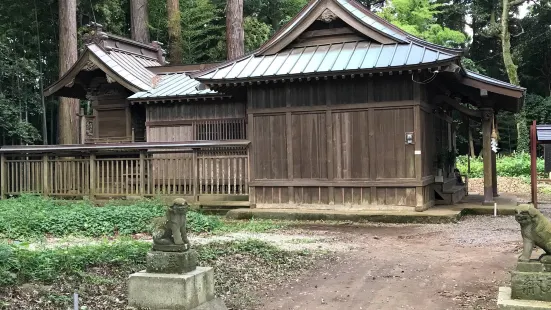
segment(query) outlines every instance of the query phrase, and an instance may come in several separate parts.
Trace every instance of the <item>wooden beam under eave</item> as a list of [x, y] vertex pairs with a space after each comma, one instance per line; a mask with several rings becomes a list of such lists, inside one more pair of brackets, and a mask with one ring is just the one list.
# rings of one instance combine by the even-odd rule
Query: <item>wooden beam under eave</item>
[[433, 103], [437, 104], [441, 102], [443, 102], [449, 105], [461, 113], [475, 119], [479, 120], [482, 116], [481, 111], [479, 110], [473, 110], [463, 106], [456, 100], [450, 97], [443, 95], [437, 95], [432, 98]]

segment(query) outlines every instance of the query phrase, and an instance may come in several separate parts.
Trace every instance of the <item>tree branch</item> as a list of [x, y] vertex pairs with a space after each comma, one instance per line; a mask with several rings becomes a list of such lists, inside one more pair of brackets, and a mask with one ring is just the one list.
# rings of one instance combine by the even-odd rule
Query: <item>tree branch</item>
[[511, 36], [516, 37], [517, 37], [523, 34], [524, 33], [524, 29], [523, 29], [522, 25], [519, 24], [520, 28], [521, 28], [521, 32], [517, 34]]
[[514, 0], [509, 2], [510, 6], [511, 7], [515, 7], [521, 5], [527, 1], [528, 0]]

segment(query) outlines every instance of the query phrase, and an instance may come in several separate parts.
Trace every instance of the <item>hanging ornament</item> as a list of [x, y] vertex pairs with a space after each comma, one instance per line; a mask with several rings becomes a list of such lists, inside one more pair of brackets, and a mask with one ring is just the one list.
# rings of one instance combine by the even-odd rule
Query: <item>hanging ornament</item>
[[491, 144], [491, 148], [494, 153], [497, 153], [499, 149], [498, 144], [498, 138], [495, 123], [495, 115], [492, 119], [492, 125]]

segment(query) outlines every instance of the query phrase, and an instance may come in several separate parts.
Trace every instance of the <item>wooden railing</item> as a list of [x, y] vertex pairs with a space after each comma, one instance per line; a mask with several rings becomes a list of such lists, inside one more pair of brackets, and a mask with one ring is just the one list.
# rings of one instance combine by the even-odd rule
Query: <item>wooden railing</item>
[[42, 154], [27, 153], [23, 154], [0, 153], [0, 188], [2, 197], [31, 193], [40, 194], [47, 196], [70, 197], [111, 198], [135, 196], [146, 197], [172, 195], [187, 197], [197, 200], [203, 195], [249, 195], [249, 157], [247, 148], [233, 147], [229, 148], [217, 146], [215, 147], [172, 150], [168, 147], [159, 148], [152, 150], [127, 151], [116, 153], [89, 152], [85, 155], [79, 154], [56, 155], [50, 152]]

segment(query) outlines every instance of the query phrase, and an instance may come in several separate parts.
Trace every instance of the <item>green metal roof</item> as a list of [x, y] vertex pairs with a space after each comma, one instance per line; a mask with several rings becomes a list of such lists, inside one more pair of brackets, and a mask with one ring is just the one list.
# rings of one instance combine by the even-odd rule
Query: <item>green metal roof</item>
[[152, 101], [162, 99], [178, 97], [197, 97], [220, 96], [225, 96], [203, 86], [202, 87], [200, 82], [192, 78], [190, 78], [188, 74], [184, 72], [175, 73], [159, 75], [160, 79], [157, 85], [155, 85], [147, 91], [138, 92], [127, 98], [131, 101], [143, 101], [150, 100]]

